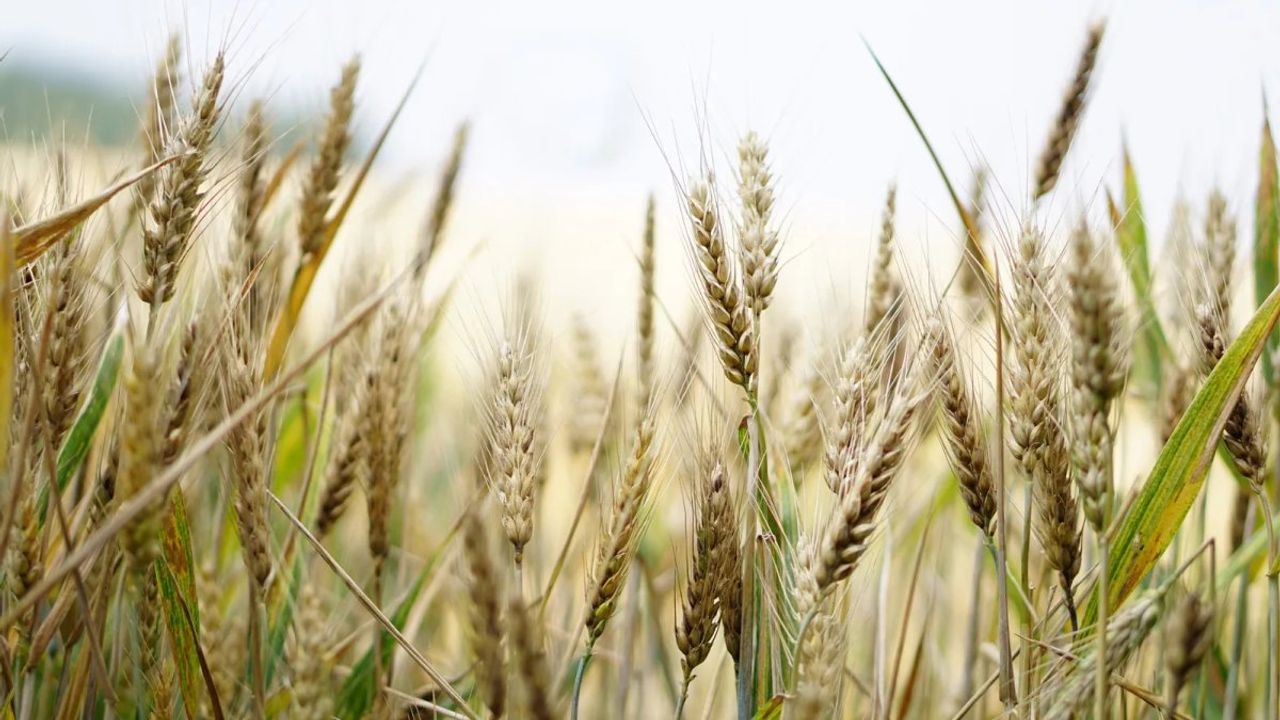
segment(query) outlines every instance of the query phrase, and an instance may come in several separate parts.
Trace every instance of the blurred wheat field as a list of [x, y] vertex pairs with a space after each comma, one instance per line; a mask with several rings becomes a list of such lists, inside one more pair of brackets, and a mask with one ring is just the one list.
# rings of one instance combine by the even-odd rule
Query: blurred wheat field
[[[176, 35], [156, 60], [134, 147], [121, 151], [64, 143], [4, 145], [0, 234], [0, 416], [4, 421], [0, 693], [7, 718], [205, 717], [1280, 718], [1280, 549], [1273, 530], [1277, 480], [1280, 223], [1276, 151], [1269, 123], [1261, 127], [1257, 195], [1179, 199], [1166, 238], [1154, 238], [1142, 211], [1140, 172], [1122, 147], [1115, 176], [1084, 209], [1045, 209], [1070, 188], [1061, 168], [1086, 113], [1105, 25], [1091, 26], [1026, 189], [944, 164], [891, 72], [872, 56], [951, 194], [948, 237], [926, 237], [900, 215], [911, 190], [888, 185], [878, 220], [788, 216], [786, 163], [758, 133], [715, 139], [673, 163], [672, 186], [625, 204], [602, 202], [567, 214], [529, 198], [477, 194], [467, 184], [468, 124], [439, 139], [439, 164], [404, 178], [381, 174], [376, 160], [399, 116], [361, 117], [359, 56], [337, 64], [323, 117], [293, 133], [274, 126], [271, 104], [237, 93], [240, 69], [221, 51], [197, 58]], [[375, 130], [368, 144], [352, 141], [356, 119]], [[833, 253], [810, 237], [853, 237]]]

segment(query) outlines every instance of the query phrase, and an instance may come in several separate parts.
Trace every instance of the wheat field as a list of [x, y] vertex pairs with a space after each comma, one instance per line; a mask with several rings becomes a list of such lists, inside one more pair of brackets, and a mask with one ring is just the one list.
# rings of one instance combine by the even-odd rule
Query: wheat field
[[0, 212], [0, 418], [7, 426], [1, 461], [0, 701], [6, 718], [1045, 718], [1280, 718], [1280, 545], [1275, 534], [1278, 462], [1270, 439], [1280, 420], [1280, 187], [1271, 125], [1260, 128], [1257, 195], [1244, 201], [1216, 193], [1178, 201], [1167, 238], [1149, 238], [1137, 168], [1123, 149], [1095, 212], [1046, 220], [1035, 212], [1069, 184], [1062, 170], [1087, 110], [1106, 23], [1089, 28], [1027, 183], [949, 172], [892, 72], [870, 55], [949, 192], [958, 255], [923, 267], [902, 250], [898, 187], [887, 186], [857, 303], [818, 302], [803, 320], [777, 302], [782, 289], [816, 281], [788, 262], [789, 225], [777, 203], [788, 170], [762, 133], [710, 140], [659, 192], [635, 200], [632, 265], [593, 283], [633, 282], [624, 308], [549, 309], [542, 289], [565, 278], [510, 260], [488, 312], [455, 310], [479, 291], [460, 280], [470, 266], [494, 259], [450, 220], [467, 195], [468, 124], [433, 141], [445, 154], [405, 221], [386, 220], [399, 197], [377, 164], [400, 111], [363, 119], [375, 132], [359, 143], [361, 58], [336, 59], [325, 113], [290, 136], [274, 125], [272, 104], [240, 93], [243, 72], [222, 49], [199, 56], [176, 34], [155, 59], [133, 145], [121, 153], [55, 141], [33, 149], [6, 145]]

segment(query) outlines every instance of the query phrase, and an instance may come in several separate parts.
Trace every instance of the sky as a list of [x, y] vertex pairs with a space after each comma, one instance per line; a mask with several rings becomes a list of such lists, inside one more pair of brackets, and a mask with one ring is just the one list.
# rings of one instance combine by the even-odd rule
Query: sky
[[[963, 188], [977, 164], [990, 166], [998, 203], [1012, 218], [1026, 215], [1029, 178], [1090, 23], [1108, 20], [1092, 100], [1045, 222], [1061, 222], [1084, 209], [1101, 218], [1101, 188], [1118, 186], [1120, 139], [1126, 138], [1138, 169], [1154, 235], [1160, 235], [1179, 193], [1198, 203], [1218, 185], [1242, 214], [1251, 207], [1265, 94], [1280, 99], [1280, 4], [1258, 0], [975, 1], [789, 2], [654, 0], [615, 3], [586, 0], [427, 2], [403, 0], [183, 0], [46, 0], [7, 3], [0, 41], [15, 57], [73, 68], [141, 84], [170, 28], [184, 32], [192, 56], [201, 62], [226, 45], [242, 95], [265, 95], [284, 105], [319, 112], [342, 62], [354, 52], [363, 56], [358, 123], [370, 136], [393, 107], [422, 60], [427, 68], [382, 162], [382, 173], [432, 173], [447, 150], [451, 129], [464, 118], [474, 125], [460, 203], [477, 217], [463, 223], [478, 236], [517, 235], [525, 257], [563, 241], [577, 259], [557, 265], [575, 273], [614, 268], [634, 250], [644, 194], [656, 191], [661, 215], [678, 224], [678, 187], [709, 158], [726, 178], [736, 138], [752, 128], [769, 140], [793, 260], [828, 284], [843, 283], [826, 259], [872, 238], [886, 186], [898, 184], [901, 232], [929, 258], [934, 247], [954, 252], [954, 216], [936, 171], [866, 49], [874, 48], [910, 101], [948, 169]], [[688, 280], [672, 269], [670, 283]]]

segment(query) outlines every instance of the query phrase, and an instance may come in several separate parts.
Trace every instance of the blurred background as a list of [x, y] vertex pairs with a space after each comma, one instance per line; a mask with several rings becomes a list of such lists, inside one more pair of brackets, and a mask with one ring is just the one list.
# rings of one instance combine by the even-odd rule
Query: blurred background
[[[365, 204], [420, 217], [456, 123], [469, 118], [473, 128], [450, 242], [485, 246], [487, 260], [472, 263], [462, 294], [476, 300], [507, 282], [512, 266], [536, 266], [542, 274], [547, 304], [557, 311], [580, 310], [602, 330], [634, 304], [634, 259], [646, 193], [656, 192], [659, 210], [659, 293], [683, 306], [690, 291], [677, 186], [709, 159], [728, 181], [734, 144], [747, 129], [758, 130], [770, 143], [787, 230], [780, 293], [798, 316], [806, 305], [835, 298], [856, 306], [886, 186], [896, 181], [904, 259], [945, 275], [953, 268], [959, 245], [953, 210], [923, 146], [874, 65], [863, 41], [876, 50], [909, 100], [964, 195], [977, 166], [990, 166], [993, 201], [1009, 223], [1025, 216], [1029, 178], [1090, 22], [1108, 19], [1093, 98], [1052, 202], [1040, 220], [1057, 225], [1085, 210], [1104, 219], [1103, 185], [1118, 186], [1121, 139], [1126, 137], [1141, 179], [1149, 221], [1157, 245], [1179, 193], [1199, 205], [1211, 186], [1223, 187], [1241, 218], [1241, 239], [1248, 236], [1264, 95], [1280, 99], [1279, 4], [1257, 0], [1143, 0], [1084, 3], [993, 1], [955, 3], [914, 0], [889, 3], [676, 1], [605, 3], [584, 1], [427, 3], [407, 0], [179, 0], [46, 0], [7, 3], [0, 29], [0, 107], [9, 148], [40, 148], [51, 122], [71, 138], [109, 145], [133, 144], [147, 78], [171, 30], [186, 37], [188, 78], [220, 47], [228, 48], [241, 111], [250, 95], [269, 97], [282, 148], [298, 141], [297, 127], [325, 110], [326, 90], [352, 52], [363, 56], [356, 121], [365, 141], [375, 134], [424, 58], [427, 70], [377, 167], [380, 199], [366, 192]], [[371, 223], [360, 242], [396, 242], [399, 230]]]

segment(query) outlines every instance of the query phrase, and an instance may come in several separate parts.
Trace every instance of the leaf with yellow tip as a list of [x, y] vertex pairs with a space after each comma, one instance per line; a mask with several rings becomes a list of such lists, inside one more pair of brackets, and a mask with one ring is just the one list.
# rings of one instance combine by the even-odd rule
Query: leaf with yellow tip
[[[1161, 451], [1149, 476], [1129, 511], [1122, 520], [1114, 536], [1108, 564], [1109, 580], [1108, 607], [1115, 611], [1141, 583], [1167, 548], [1187, 515], [1203, 484], [1227, 419], [1280, 316], [1280, 290], [1274, 290], [1228, 348], [1184, 413], [1169, 440]], [[1086, 612], [1084, 625], [1091, 624], [1097, 618], [1098, 599], [1095, 593]]]

